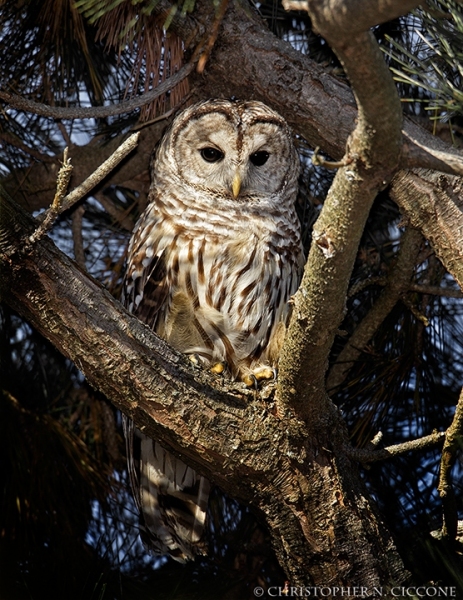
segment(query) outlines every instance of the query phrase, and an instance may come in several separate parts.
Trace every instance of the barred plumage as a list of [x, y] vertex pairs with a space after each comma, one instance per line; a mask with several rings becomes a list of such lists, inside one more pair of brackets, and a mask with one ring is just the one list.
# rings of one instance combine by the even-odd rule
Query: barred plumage
[[[235, 102], [212, 100], [188, 108], [177, 117], [159, 145], [153, 164], [149, 205], [137, 224], [130, 244], [125, 286], [125, 302], [128, 308], [179, 351], [200, 356], [206, 364], [225, 363], [234, 378], [245, 377], [265, 366], [276, 367], [290, 309], [289, 300], [297, 289], [304, 266], [298, 219], [294, 207], [299, 169], [299, 162], [288, 126], [279, 115], [260, 102]], [[182, 561], [201, 551], [199, 539], [204, 525], [208, 483], [187, 466], [137, 431], [135, 438], [141, 442], [140, 470], [142, 479], [131, 481], [155, 549]], [[129, 453], [132, 459], [133, 426], [128, 423]]]

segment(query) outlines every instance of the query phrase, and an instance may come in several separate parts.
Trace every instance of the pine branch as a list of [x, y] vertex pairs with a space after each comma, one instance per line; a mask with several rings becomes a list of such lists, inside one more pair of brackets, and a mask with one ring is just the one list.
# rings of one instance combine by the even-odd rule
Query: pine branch
[[194, 70], [194, 63], [188, 63], [177, 72], [154, 89], [141, 95], [126, 101], [106, 106], [92, 107], [74, 107], [74, 108], [50, 106], [32, 101], [17, 95], [4, 91], [0, 91], [0, 99], [15, 109], [39, 115], [56, 119], [82, 119], [93, 118], [98, 119], [130, 112], [142, 107], [152, 102], [157, 98], [170, 90], [186, 78]]
[[351, 458], [365, 464], [387, 460], [407, 453], [425, 450], [436, 446], [443, 442], [446, 434], [443, 432], [433, 432], [432, 434], [413, 440], [389, 446], [378, 450], [376, 449], [350, 448], [346, 451]]
[[444, 445], [441, 458], [438, 490], [442, 501], [443, 511], [443, 523], [442, 534], [449, 540], [454, 541], [457, 535], [458, 515], [455, 495], [452, 483], [451, 470], [456, 461], [457, 453], [463, 447], [463, 391], [462, 389], [456, 408], [453, 420], [445, 435]]
[[[314, 422], [314, 407], [319, 410], [320, 398], [325, 395], [325, 374], [334, 339], [343, 317], [345, 299], [359, 244], [370, 209], [377, 194], [391, 179], [398, 167], [401, 147], [402, 110], [392, 78], [376, 42], [370, 32], [358, 33], [352, 36], [339, 15], [331, 13], [331, 3], [308, 0], [309, 13], [315, 27], [327, 40], [340, 59], [354, 90], [359, 112], [357, 124], [347, 143], [345, 166], [338, 170], [313, 231], [313, 240], [301, 286], [293, 298], [294, 309], [281, 357], [277, 399], [282, 403], [282, 410], [292, 410], [309, 424]], [[301, 378], [301, 373], [307, 373], [306, 378]]]
[[63, 162], [57, 177], [57, 190], [52, 204], [45, 213], [42, 221], [35, 231], [30, 237], [28, 241], [29, 245], [33, 244], [39, 239], [52, 227], [59, 215], [70, 208], [86, 195], [101, 181], [137, 146], [140, 133], [135, 133], [123, 142], [107, 160], [94, 171], [89, 177], [70, 193], [65, 195], [73, 167], [70, 164], [70, 159], [67, 158], [69, 148], [65, 148]]
[[402, 237], [401, 245], [396, 264], [390, 269], [385, 288], [372, 308], [358, 326], [340, 353], [327, 378], [327, 389], [331, 392], [336, 391], [345, 379], [349, 370], [370, 341], [381, 324], [403, 295], [408, 291], [423, 238], [420, 232], [413, 228], [408, 228]]

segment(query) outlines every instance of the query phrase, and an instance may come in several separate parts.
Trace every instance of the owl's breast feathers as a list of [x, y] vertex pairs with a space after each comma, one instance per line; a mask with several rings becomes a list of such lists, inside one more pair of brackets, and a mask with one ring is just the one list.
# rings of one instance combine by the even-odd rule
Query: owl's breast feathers
[[192, 210], [187, 206], [174, 217], [171, 213], [169, 203], [157, 198], [138, 225], [130, 250], [126, 293], [130, 309], [179, 351], [197, 354], [209, 362], [225, 362], [235, 378], [260, 363], [276, 364], [290, 310], [288, 301], [297, 289], [303, 266], [303, 257], [296, 214], [274, 214], [261, 216], [256, 210], [253, 214], [228, 217], [206, 215], [210, 226], [206, 226], [199, 207], [195, 206]]

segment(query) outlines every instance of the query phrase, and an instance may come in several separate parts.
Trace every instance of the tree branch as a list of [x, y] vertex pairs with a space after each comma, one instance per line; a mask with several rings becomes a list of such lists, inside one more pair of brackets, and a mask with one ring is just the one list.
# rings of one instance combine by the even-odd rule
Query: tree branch
[[420, 232], [413, 228], [408, 228], [402, 237], [401, 246], [395, 266], [391, 268], [387, 280], [386, 287], [372, 308], [355, 330], [339, 355], [336, 362], [332, 367], [327, 379], [327, 388], [330, 392], [334, 391], [341, 385], [350, 369], [381, 324], [402, 296], [409, 288], [409, 284], [413, 274], [423, 238]]
[[[146, 197], [149, 186], [149, 159], [167, 123], [160, 122], [145, 128], [138, 132], [139, 139], [136, 151], [132, 153], [129, 160], [123, 160], [111, 173], [107, 173], [102, 181], [92, 191], [93, 196], [102, 193], [106, 187], [115, 186], [121, 186], [139, 192], [142, 197]], [[7, 192], [14, 197], [21, 205], [31, 212], [43, 208], [48, 208], [53, 197], [56, 184], [58, 157], [50, 164], [36, 163], [32, 166], [14, 171], [2, 182]], [[125, 135], [103, 142], [97, 137], [85, 146], [70, 146], [69, 152], [72, 157], [73, 168], [72, 183], [79, 185], [95, 173], [95, 165], [100, 165], [118, 150], [121, 145], [126, 139]], [[133, 230], [133, 223], [129, 223], [124, 220], [124, 227]]]
[[453, 276], [461, 288], [463, 288], [463, 248], [461, 243], [463, 227], [463, 210], [462, 183], [461, 178], [452, 180], [440, 174], [419, 171], [412, 173], [401, 172], [395, 176], [390, 189], [390, 194], [392, 198], [406, 214], [409, 222], [413, 227], [420, 229], [424, 237], [429, 241], [437, 256], [441, 260], [445, 267]]
[[378, 192], [391, 178], [398, 166], [401, 146], [402, 111], [392, 78], [376, 42], [371, 33], [358, 34], [349, 40], [349, 44], [337, 43], [337, 24], [322, 20], [323, 2], [308, 0], [310, 15], [319, 31], [328, 39], [341, 61], [352, 84], [359, 108], [358, 123], [347, 145], [347, 155], [352, 161], [337, 172], [313, 232], [313, 241], [301, 286], [293, 298], [294, 310], [280, 361], [278, 397], [284, 408], [292, 407], [300, 418], [319, 427], [315, 413], [328, 411], [329, 407], [326, 403], [324, 382], [328, 359], [336, 332], [342, 320], [347, 290], [359, 244], [370, 208]]
[[351, 458], [365, 464], [375, 462], [386, 460], [392, 458], [414, 451], [420, 451], [440, 444], [444, 439], [446, 434], [443, 432], [434, 432], [431, 434], [423, 437], [398, 444], [392, 445], [382, 449], [354, 448], [348, 448], [346, 451]]
[[125, 140], [108, 159], [95, 170], [89, 177], [70, 193], [65, 196], [73, 168], [68, 158], [68, 148], [66, 147], [64, 151], [64, 159], [57, 178], [57, 190], [53, 201], [51, 205], [44, 214], [42, 219], [38, 227], [30, 237], [28, 243], [33, 244], [45, 234], [52, 227], [59, 215], [66, 211], [86, 195], [106, 177], [136, 146], [138, 142], [139, 133], [135, 133]]
[[0, 90], [0, 99], [15, 109], [51, 118], [64, 120], [71, 119], [104, 118], [130, 112], [148, 104], [177, 85], [187, 77], [194, 70], [194, 63], [189, 63], [184, 66], [176, 73], [152, 90], [129, 100], [106, 106], [92, 107], [62, 107], [50, 106], [35, 102], [14, 94]]
[[440, 287], [431, 285], [423, 284], [410, 284], [407, 291], [421, 293], [419, 294], [433, 295], [459, 299], [463, 298], [463, 294], [461, 291], [452, 289], [445, 287]]
[[413, 139], [410, 132], [404, 131], [404, 142], [402, 154], [401, 166], [403, 169], [410, 168], [423, 168], [430, 169], [454, 175], [463, 175], [463, 158], [460, 154], [452, 153], [435, 149], [422, 144], [418, 140]]
[[[97, 283], [60, 252], [48, 238], [41, 239], [27, 252], [23, 252], [24, 242], [35, 228], [35, 221], [3, 194], [0, 215], [0, 240], [1, 298], [22, 315], [78, 367], [92, 386], [99, 390], [131, 418], [142, 431], [160, 441], [232, 496], [250, 504], [264, 516], [271, 532], [278, 557], [295, 586], [352, 581], [368, 587], [403, 581], [405, 573], [390, 536], [367, 501], [356, 471], [336, 453], [347, 444], [344, 428], [337, 413], [332, 413], [331, 435], [320, 448], [309, 436], [303, 424], [295, 419], [278, 416], [271, 398], [264, 401], [241, 384], [227, 384], [192, 366], [189, 360], [172, 349], [118, 303]], [[373, 545], [379, 550], [366, 567], [364, 548]], [[348, 552], [349, 560], [340, 572], [338, 561], [332, 558], [343, 552]], [[332, 533], [327, 539], [326, 530], [329, 525]]]
[[[307, 10], [315, 23], [319, 33], [329, 41], [330, 45], [339, 44], [343, 36], [347, 41], [353, 36], [366, 31], [375, 26], [397, 18], [409, 12], [421, 4], [421, 1], [413, 0], [332, 0], [315, 4], [309, 0], [306, 4], [307, 8], [300, 6], [299, 10]], [[287, 8], [287, 3], [283, 0], [283, 5], [286, 10], [295, 10], [296, 3], [290, 3], [291, 7]], [[330, 39], [330, 33], [337, 34], [337, 40]], [[321, 23], [321, 29], [318, 28]]]
[[451, 471], [456, 459], [456, 453], [463, 447], [463, 391], [462, 389], [456, 408], [453, 420], [445, 435], [445, 439], [441, 459], [438, 489], [442, 501], [443, 509], [443, 523], [442, 532], [444, 537], [452, 541], [456, 539], [458, 523], [458, 514], [456, 500], [451, 477]]
[[68, 209], [85, 196], [95, 187], [131, 152], [137, 147], [140, 134], [136, 132], [127, 138], [96, 170], [71, 192], [63, 198], [60, 209], [60, 213]]
[[[463, 293], [459, 290], [452, 289], [448, 287], [441, 287], [433, 285], [418, 283], [420, 284], [410, 283], [408, 286], [406, 291], [411, 292], [415, 292], [426, 295], [433, 295], [454, 298], [463, 298]], [[381, 276], [375, 276], [359, 281], [349, 289], [348, 298], [351, 298], [367, 287], [373, 285], [386, 286], [388, 281], [387, 277]]]

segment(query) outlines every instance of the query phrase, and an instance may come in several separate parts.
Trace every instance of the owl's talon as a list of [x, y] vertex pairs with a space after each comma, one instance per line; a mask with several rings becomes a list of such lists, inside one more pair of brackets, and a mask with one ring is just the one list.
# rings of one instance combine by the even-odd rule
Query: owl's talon
[[253, 387], [257, 389], [258, 385], [258, 382], [254, 374], [250, 373], [251, 374], [244, 375], [242, 378], [243, 384], [244, 382], [246, 386], [250, 388]]
[[276, 380], [277, 376], [277, 369], [273, 367], [267, 366], [262, 366], [264, 367], [259, 367], [254, 370], [246, 375], [242, 376], [242, 381], [249, 387], [253, 387], [257, 388], [260, 382], [265, 381]]
[[276, 378], [276, 371], [273, 367], [265, 366], [267, 367], [262, 367], [253, 371], [254, 376], [258, 382], [266, 380], [272, 380]]

